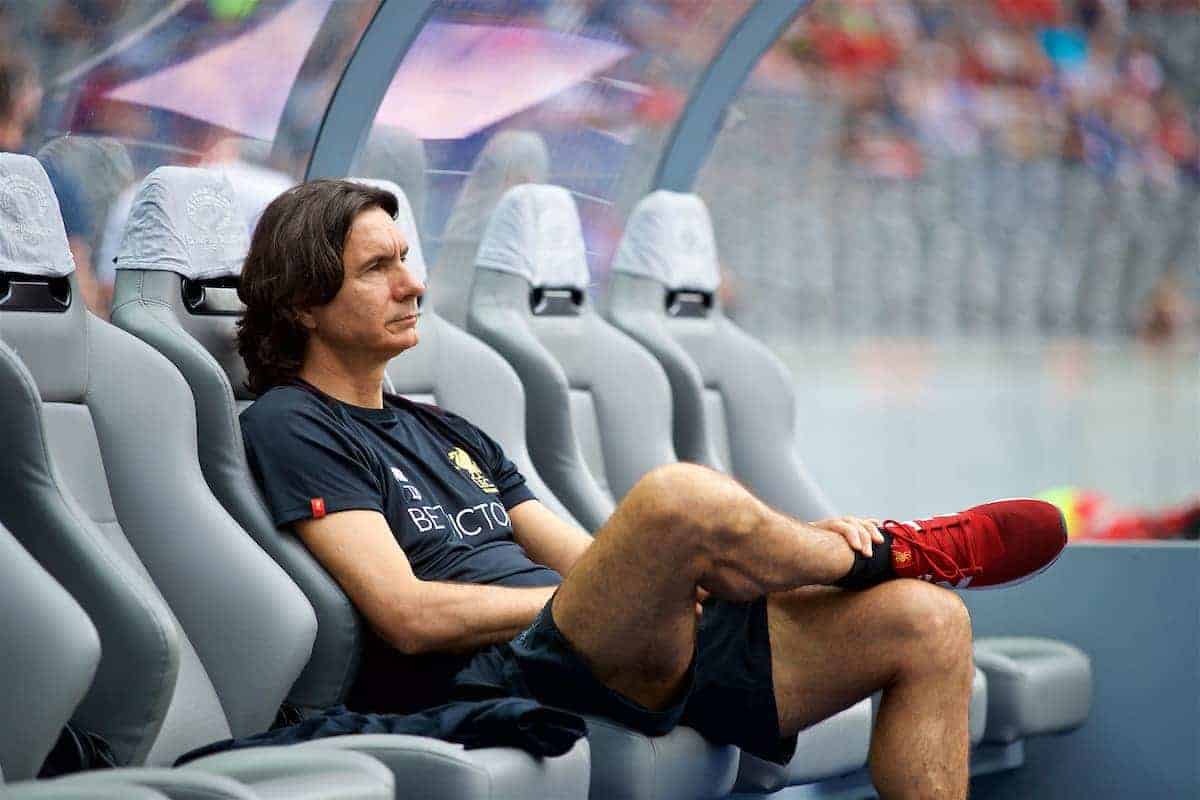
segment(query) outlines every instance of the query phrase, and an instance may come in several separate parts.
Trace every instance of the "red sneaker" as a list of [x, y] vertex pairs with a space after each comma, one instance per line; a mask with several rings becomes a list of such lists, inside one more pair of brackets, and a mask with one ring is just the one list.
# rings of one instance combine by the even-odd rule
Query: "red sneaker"
[[1031, 499], [1016, 499], [983, 504], [955, 514], [908, 522], [885, 521], [880, 528], [893, 536], [891, 550], [893, 567], [897, 576], [919, 579], [958, 589], [987, 589], [1013, 585], [1027, 580], [1048, 568], [1057, 559], [1067, 542], [1066, 522], [1059, 508], [1053, 504]]

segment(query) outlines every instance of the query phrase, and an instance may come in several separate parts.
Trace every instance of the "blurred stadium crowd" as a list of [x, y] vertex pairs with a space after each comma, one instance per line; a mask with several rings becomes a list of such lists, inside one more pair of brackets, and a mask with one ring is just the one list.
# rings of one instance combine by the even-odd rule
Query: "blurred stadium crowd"
[[[764, 60], [739, 98], [698, 185], [712, 207], [727, 261], [736, 242], [738, 294], [751, 307], [775, 310], [774, 319], [743, 320], [763, 335], [786, 328], [851, 335], [867, 318], [887, 332], [945, 334], [962, 331], [1164, 337], [1195, 330], [1195, 278], [1200, 265], [1197, 126], [1200, 95], [1200, 7], [1194, 2], [1123, 2], [1119, 0], [925, 0], [849, 3], [818, 1]], [[757, 218], [733, 212], [747, 206], [760, 210]], [[747, 188], [741, 175], [759, 176]]]
[[[732, 107], [696, 187], [711, 206], [730, 279], [725, 301], [749, 329], [770, 338], [800, 334], [854, 336], [871, 319], [870, 332], [897, 334], [1053, 334], [1167, 339], [1196, 332], [1196, 280], [1200, 257], [1200, 7], [1194, 0], [817, 0], [764, 58]], [[105, 101], [105, 94], [120, 82], [229, 40], [257, 16], [288, 4], [226, 0], [148, 4], [139, 0], [0, 0], [0, 150], [39, 153], [56, 183], [91, 306], [104, 314], [111, 270], [97, 254], [111, 201], [157, 163], [207, 163], [241, 158], [299, 176], [311, 141], [311, 120], [318, 119], [349, 48], [375, 7], [372, 3], [340, 3], [335, 21], [348, 35], [326, 35], [327, 51], [307, 61], [298, 79], [313, 110], [299, 130], [278, 130], [273, 147], [255, 140], [231, 143], [228, 131], [190, 118]], [[671, 32], [685, 25], [717, 43], [745, 4], [611, 0], [475, 0], [443, 5], [471, 14], [521, 21], [629, 45], [632, 61], [673, 48]], [[670, 67], [631, 70], [643, 83], [633, 113], [639, 126], [624, 144], [653, 160], [686, 98]], [[488, 129], [533, 125], [544, 132], [601, 125], [605, 95], [582, 104], [559, 101]], [[109, 136], [86, 158], [57, 154], [55, 139], [66, 132]], [[603, 275], [610, 248], [594, 240], [619, 236], [619, 224], [593, 238], [593, 269]], [[637, 179], [613, 197], [619, 214], [646, 188]], [[133, 23], [169, 10], [171, 17], [138, 40]], [[631, 175], [653, 168], [634, 157], [623, 170]], [[94, 57], [119, 43], [113, 58]]]

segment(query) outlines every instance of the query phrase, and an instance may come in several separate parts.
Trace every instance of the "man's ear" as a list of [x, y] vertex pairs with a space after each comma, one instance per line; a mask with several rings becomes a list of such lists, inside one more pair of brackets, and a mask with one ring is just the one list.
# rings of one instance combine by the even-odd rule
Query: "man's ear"
[[316, 329], [316, 324], [315, 319], [310, 309], [298, 309], [296, 312], [296, 318], [302, 327], [310, 331]]

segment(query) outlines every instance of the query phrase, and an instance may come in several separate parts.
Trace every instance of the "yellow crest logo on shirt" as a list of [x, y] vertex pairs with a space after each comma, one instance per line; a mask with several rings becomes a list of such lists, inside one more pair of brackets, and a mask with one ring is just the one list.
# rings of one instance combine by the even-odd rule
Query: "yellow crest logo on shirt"
[[457, 469], [468, 477], [483, 491], [489, 493], [498, 493], [497, 489], [491, 480], [478, 466], [470, 455], [461, 448], [455, 447], [447, 452], [448, 459]]

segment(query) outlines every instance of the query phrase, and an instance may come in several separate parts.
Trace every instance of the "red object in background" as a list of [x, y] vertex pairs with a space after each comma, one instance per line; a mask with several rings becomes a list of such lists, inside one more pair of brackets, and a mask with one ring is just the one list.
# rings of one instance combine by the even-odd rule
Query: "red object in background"
[[1017, 25], [1047, 25], [1056, 23], [1063, 18], [1061, 3], [1057, 0], [994, 0], [994, 7], [999, 17], [1005, 21]]
[[681, 93], [673, 88], [661, 86], [652, 86], [650, 92], [639, 99], [634, 108], [634, 113], [637, 119], [648, 125], [657, 126], [672, 124], [679, 116], [686, 101], [686, 97]]
[[816, 50], [827, 67], [837, 71], [860, 74], [880, 72], [896, 63], [898, 54], [896, 48], [886, 36], [875, 32], [856, 34], [825, 26], [812, 26], [811, 35]]
[[1076, 499], [1076, 512], [1083, 528], [1078, 538], [1097, 540], [1195, 539], [1200, 533], [1200, 501], [1159, 512], [1128, 511], [1114, 508], [1108, 498], [1096, 492], [1080, 492]]

